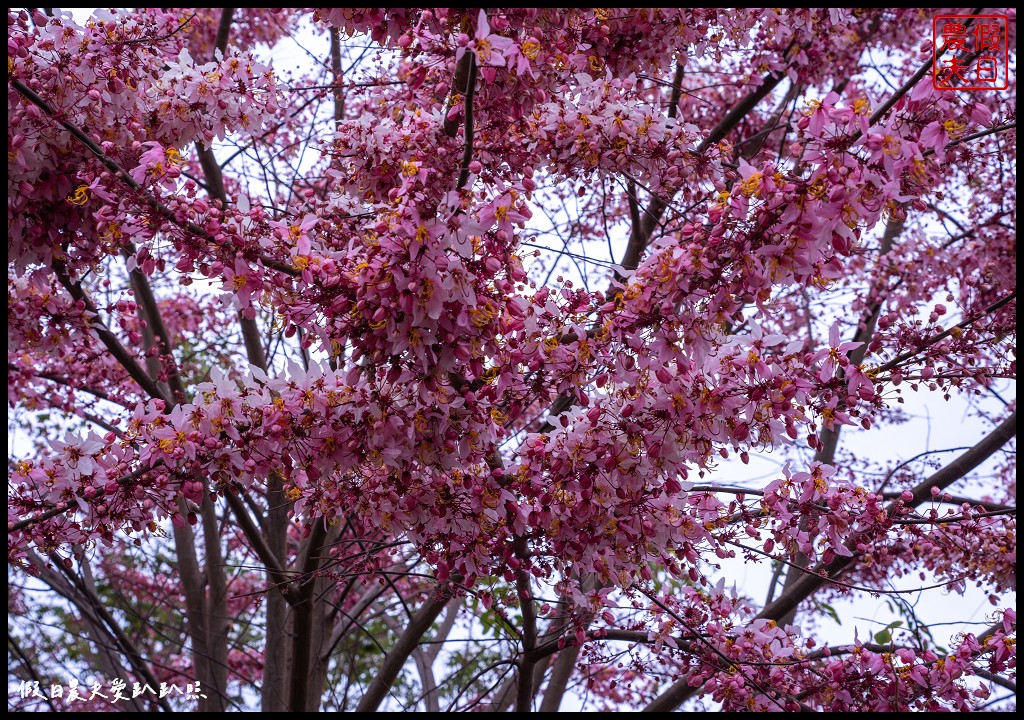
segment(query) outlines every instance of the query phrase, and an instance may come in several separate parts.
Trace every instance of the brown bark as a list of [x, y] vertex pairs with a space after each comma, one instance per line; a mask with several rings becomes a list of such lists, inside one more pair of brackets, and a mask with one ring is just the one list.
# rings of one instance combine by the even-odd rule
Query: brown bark
[[374, 677], [356, 708], [356, 712], [371, 712], [376, 711], [401, 671], [404, 664], [445, 607], [448, 601], [447, 596], [429, 597], [410, 621], [405, 630], [383, 660], [378, 673]]

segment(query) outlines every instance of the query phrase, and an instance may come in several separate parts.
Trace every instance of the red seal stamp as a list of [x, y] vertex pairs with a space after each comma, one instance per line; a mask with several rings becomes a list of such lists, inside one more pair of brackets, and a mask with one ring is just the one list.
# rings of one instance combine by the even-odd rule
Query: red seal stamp
[[933, 87], [939, 90], [1002, 90], [1008, 88], [1009, 61], [1008, 32], [1009, 21], [1005, 15], [938, 15], [933, 18], [933, 68], [932, 77]]

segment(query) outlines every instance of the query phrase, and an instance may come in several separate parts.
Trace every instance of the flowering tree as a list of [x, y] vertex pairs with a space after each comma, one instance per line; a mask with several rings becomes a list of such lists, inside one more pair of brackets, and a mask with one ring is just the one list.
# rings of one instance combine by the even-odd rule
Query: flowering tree
[[[13, 694], [15, 708], [347, 710], [387, 708], [557, 710], [569, 693], [598, 707], [857, 710], [970, 709], [1015, 686], [1015, 403], [1003, 379], [1015, 378], [1015, 82], [1002, 91], [935, 90], [930, 15], [917, 10], [563, 10], [516, 9], [148, 10], [96, 14], [82, 27], [60, 12], [8, 12], [9, 399], [19, 439], [9, 462], [9, 682], [43, 689]], [[956, 449], [913, 448], [902, 463], [843, 449], [852, 427], [883, 437], [910, 393], [963, 400], [978, 416]], [[894, 579], [947, 591], [979, 586], [995, 605], [987, 625], [945, 642], [918, 619]], [[826, 642], [819, 633], [836, 597], [886, 594], [905, 619], [869, 637]], [[770, 452], [781, 461], [769, 479], [743, 482], [743, 463]], [[101, 683], [75, 701], [47, 691], [73, 674]], [[303, 71], [260, 61], [297, 37]], [[734, 587], [737, 563], [765, 564], [765, 587]], [[965, 58], [979, 58], [983, 18], [965, 18]]]

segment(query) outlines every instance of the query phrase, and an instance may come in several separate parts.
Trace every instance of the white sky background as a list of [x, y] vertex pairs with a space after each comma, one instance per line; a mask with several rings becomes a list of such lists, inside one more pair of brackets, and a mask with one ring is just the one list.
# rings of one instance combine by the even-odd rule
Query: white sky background
[[[973, 445], [985, 435], [989, 428], [972, 415], [964, 398], [954, 395], [949, 402], [942, 400], [941, 393], [913, 392], [904, 384], [905, 410], [911, 421], [903, 425], [891, 425], [866, 431], [859, 428], [843, 427], [839, 448], [862, 453], [876, 461], [904, 461], [925, 451]], [[932, 624], [935, 642], [948, 648], [957, 632], [980, 632], [990, 624], [986, 617], [994, 610], [983, 593], [969, 585], [964, 595], [949, 594], [940, 589], [904, 595], [925, 624]], [[821, 643], [846, 644], [853, 642], [855, 627], [861, 640], [867, 640], [876, 632], [901, 616], [887, 609], [884, 596], [876, 601], [862, 596], [855, 601], [841, 600], [832, 603], [842, 620], [842, 627], [826, 617], [820, 621], [817, 637]], [[706, 479], [719, 484], [762, 488], [781, 474], [781, 464], [774, 455], [759, 456], [751, 452], [749, 465], [744, 466], [737, 461], [722, 462], [715, 473]], [[262, 59], [279, 71], [309, 65], [311, 52], [321, 58], [328, 56], [327, 38], [306, 33], [282, 41]], [[771, 574], [769, 564], [749, 565], [738, 560], [722, 563], [728, 586], [734, 581], [741, 595], [749, 595], [756, 603], [763, 603]], [[933, 584], [934, 580], [921, 581], [916, 574], [893, 582], [898, 589], [908, 589]], [[1015, 400], [1015, 382], [1003, 381], [996, 386], [1003, 399]], [[71, 8], [75, 21], [83, 24], [94, 8]], [[10, 457], [22, 445], [9, 425], [8, 444]], [[562, 710], [581, 707], [581, 696], [563, 701]], [[943, 466], [959, 455], [961, 451], [934, 456]], [[993, 398], [982, 403], [994, 413], [1001, 409], [1001, 404]], [[591, 278], [608, 275], [598, 266], [590, 265]], [[1015, 593], [1006, 593], [1003, 606], [1015, 607]], [[593, 253], [596, 258], [607, 258], [607, 248], [598, 246]], [[958, 485], [950, 491], [969, 496], [967, 489]], [[575, 279], [575, 270], [561, 273], [568, 279]], [[1001, 688], [992, 687], [994, 697], [1006, 693]], [[867, 479], [863, 484], [870, 487], [874, 484]]]

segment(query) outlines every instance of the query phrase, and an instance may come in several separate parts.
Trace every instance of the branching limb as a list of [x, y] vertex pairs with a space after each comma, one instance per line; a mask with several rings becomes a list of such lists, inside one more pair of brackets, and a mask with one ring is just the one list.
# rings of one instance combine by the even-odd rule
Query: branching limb
[[96, 307], [81, 285], [72, 281], [62, 260], [53, 259], [52, 267], [59, 281], [76, 301], [81, 301], [92, 316], [89, 325], [96, 333], [102, 343], [135, 382], [151, 397], [163, 400], [169, 404], [171, 399], [166, 397], [155, 381], [149, 376], [135, 358], [120, 342], [117, 338], [99, 319]]
[[[932, 487], [941, 491], [983, 463], [1016, 435], [1016, 413], [1014, 412], [969, 451], [919, 484], [912, 491], [911, 501], [890, 504], [886, 510], [891, 516], [901, 507], [916, 507], [932, 498]], [[794, 610], [798, 605], [856, 562], [858, 555], [848, 557], [838, 557], [827, 565], [820, 566], [801, 576], [776, 600], [768, 605], [758, 614], [756, 619], [779, 620]], [[691, 685], [689, 675], [684, 675], [646, 707], [645, 712], [672, 711], [698, 691], [702, 684]], [[848, 544], [855, 544], [852, 539]]]
[[435, 620], [447, 605], [448, 598], [442, 595], [428, 598], [410, 622], [395, 644], [383, 659], [380, 669], [374, 677], [357, 707], [355, 712], [371, 712], [376, 711], [396, 679], [405, 663]]
[[[69, 501], [35, 516], [21, 520], [8, 526], [9, 533], [21, 530], [31, 525], [37, 524], [79, 507], [77, 501]], [[163, 461], [159, 460], [151, 466], [139, 468], [119, 478], [115, 481], [117, 485], [124, 487], [143, 476], [147, 473], [163, 465]], [[102, 486], [88, 500], [96, 501], [104, 495]]]

